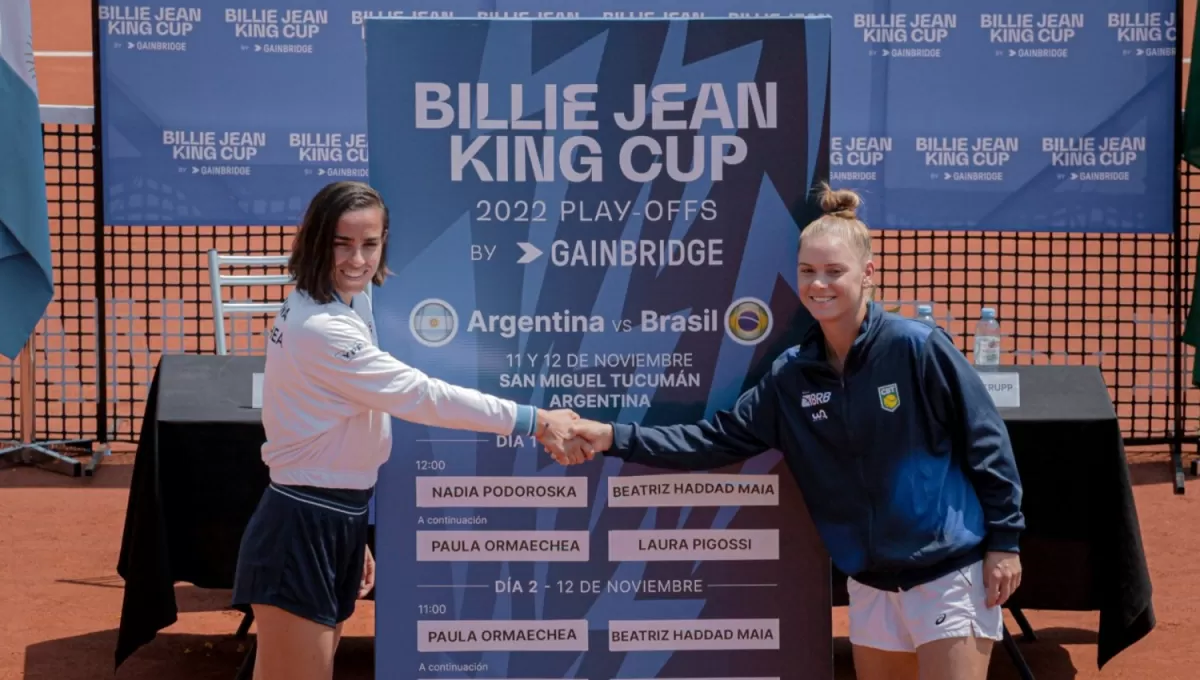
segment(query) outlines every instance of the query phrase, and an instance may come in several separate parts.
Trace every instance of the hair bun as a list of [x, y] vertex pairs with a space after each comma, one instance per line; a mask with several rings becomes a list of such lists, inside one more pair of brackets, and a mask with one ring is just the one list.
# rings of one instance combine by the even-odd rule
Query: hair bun
[[821, 209], [827, 214], [846, 219], [857, 219], [856, 210], [861, 203], [861, 198], [852, 190], [832, 190], [825, 184], [820, 199]]

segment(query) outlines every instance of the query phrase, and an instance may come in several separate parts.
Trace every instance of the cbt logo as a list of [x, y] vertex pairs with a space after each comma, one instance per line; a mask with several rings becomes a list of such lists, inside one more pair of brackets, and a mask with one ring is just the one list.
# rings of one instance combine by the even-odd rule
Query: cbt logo
[[458, 317], [453, 307], [443, 300], [430, 298], [419, 302], [413, 309], [410, 315], [410, 329], [415, 339], [423, 345], [434, 348], [446, 345], [454, 338], [458, 330]]
[[725, 316], [726, 334], [737, 343], [748, 346], [756, 345], [769, 335], [773, 325], [773, 316], [768, 306], [759, 299], [751, 297], [744, 297], [733, 301], [727, 310]]

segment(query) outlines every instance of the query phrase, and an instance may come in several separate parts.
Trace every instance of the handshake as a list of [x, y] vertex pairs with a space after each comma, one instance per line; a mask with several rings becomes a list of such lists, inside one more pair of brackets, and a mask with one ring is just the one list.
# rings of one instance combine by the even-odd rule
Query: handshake
[[569, 409], [549, 410], [538, 409], [536, 438], [558, 463], [565, 466], [578, 464], [592, 460], [596, 453], [600, 453], [612, 447], [613, 431], [610, 425], [595, 421], [580, 418], [578, 414]]

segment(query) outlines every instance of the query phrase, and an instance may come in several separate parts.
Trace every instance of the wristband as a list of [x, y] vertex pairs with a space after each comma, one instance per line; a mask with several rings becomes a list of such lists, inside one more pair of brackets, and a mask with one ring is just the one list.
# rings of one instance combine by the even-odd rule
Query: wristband
[[538, 423], [538, 413], [539, 409], [531, 405], [517, 405], [516, 419], [513, 430], [523, 436], [531, 436], [536, 434]]

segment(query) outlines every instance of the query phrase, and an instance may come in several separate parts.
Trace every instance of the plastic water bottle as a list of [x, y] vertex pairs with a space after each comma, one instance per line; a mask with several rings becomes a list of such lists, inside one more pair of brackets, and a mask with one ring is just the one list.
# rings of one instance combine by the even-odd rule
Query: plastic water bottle
[[981, 317], [975, 328], [974, 337], [974, 362], [975, 366], [988, 367], [1000, 365], [1001, 343], [1001, 334], [999, 324], [995, 317], [995, 310], [991, 308], [982, 308]]
[[920, 322], [933, 327], [938, 327], [932, 313], [932, 305], [923, 304], [918, 306], [917, 311], [917, 320]]

